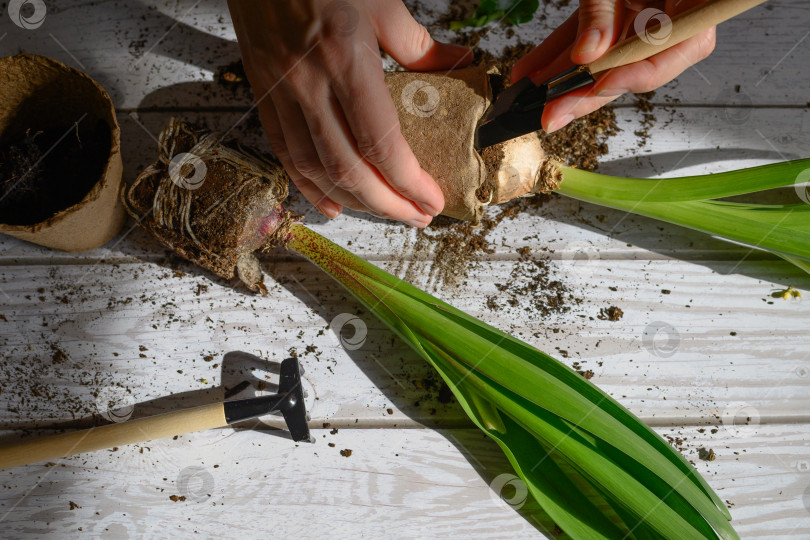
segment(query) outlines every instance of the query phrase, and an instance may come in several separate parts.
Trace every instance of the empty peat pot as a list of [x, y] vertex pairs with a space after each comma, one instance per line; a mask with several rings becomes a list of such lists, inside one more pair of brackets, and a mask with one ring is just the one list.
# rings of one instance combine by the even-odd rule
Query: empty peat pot
[[51, 59], [35, 55], [24, 54], [0, 59], [0, 232], [37, 244], [66, 251], [83, 251], [103, 245], [119, 231], [125, 220], [125, 213], [118, 196], [122, 174], [120, 147], [120, 132], [112, 102], [105, 90], [84, 73]]

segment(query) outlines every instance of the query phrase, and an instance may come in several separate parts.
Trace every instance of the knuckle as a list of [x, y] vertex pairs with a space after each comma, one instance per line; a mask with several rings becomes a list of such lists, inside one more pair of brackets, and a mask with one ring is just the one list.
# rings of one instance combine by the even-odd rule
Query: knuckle
[[351, 192], [356, 191], [360, 184], [360, 181], [357, 174], [352, 174], [352, 167], [339, 157], [335, 156], [324, 160], [323, 167], [326, 175], [333, 184], [347, 191]]
[[395, 154], [395, 147], [392, 140], [387, 137], [379, 139], [366, 136], [357, 137], [357, 148], [363, 158], [368, 161], [378, 166], [384, 167], [390, 163]]
[[296, 176], [291, 179], [294, 184], [307, 200], [314, 203], [313, 199], [316, 199], [318, 196], [318, 191], [316, 187], [308, 179], [301, 177]]
[[304, 177], [312, 180], [320, 178], [323, 174], [321, 165], [315, 157], [307, 154], [300, 154], [291, 156], [292, 163], [296, 170]]
[[359, 191], [362, 184], [362, 181], [358, 173], [349, 171], [339, 176], [332, 178], [335, 185], [348, 192], [355, 193]]
[[291, 51], [285, 51], [280, 53], [274, 58], [268, 58], [263, 61], [267, 63], [266, 64], [274, 67], [278, 75], [289, 74], [295, 71], [296, 66], [300, 64], [302, 59], [300, 55]]
[[410, 38], [411, 49], [419, 53], [423, 54], [428, 52], [433, 44], [433, 39], [426, 27], [422, 24], [414, 25], [414, 29]]
[[308, 79], [300, 65], [283, 70], [283, 73], [279, 74], [278, 79], [287, 90], [294, 95], [297, 96], [307, 93], [305, 91], [308, 85]]

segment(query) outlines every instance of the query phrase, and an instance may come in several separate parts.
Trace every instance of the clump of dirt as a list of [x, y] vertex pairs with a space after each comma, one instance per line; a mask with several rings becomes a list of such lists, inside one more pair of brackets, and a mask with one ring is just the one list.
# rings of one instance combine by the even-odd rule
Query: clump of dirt
[[588, 380], [592, 379], [595, 374], [593, 370], [588, 369], [584, 369], [579, 361], [575, 361], [572, 365], [572, 368], [585, 379]]
[[30, 129], [12, 142], [6, 142], [0, 149], [0, 222], [11, 225], [31, 225], [44, 221], [61, 211], [81, 201], [101, 177], [110, 152], [111, 138], [109, 126], [103, 121], [91, 122], [90, 120], [41, 130]]
[[615, 322], [620, 320], [624, 315], [623, 311], [619, 308], [615, 306], [611, 306], [606, 308], [601, 308], [599, 313], [597, 317], [601, 320], [606, 320]]
[[[229, 280], [237, 274], [244, 284], [254, 291], [266, 294], [262, 271], [254, 252], [271, 248], [282, 240], [294, 218], [279, 205], [287, 197], [288, 177], [277, 162], [233, 143], [221, 143], [218, 135], [204, 128], [172, 118], [161, 133], [159, 159], [146, 168], [125, 192], [124, 206], [139, 224], [163, 244], [185, 258]], [[173, 172], [172, 156], [192, 149], [205, 171], [201, 180], [196, 178], [197, 165], [187, 163], [193, 174], [189, 177], [183, 170]], [[196, 183], [189, 189], [182, 184], [190, 178]], [[233, 194], [222, 200], [224, 191]]]
[[713, 449], [709, 448], [709, 449], [703, 447], [698, 449], [699, 460], [700, 459], [704, 461], [715, 461], [716, 455]]

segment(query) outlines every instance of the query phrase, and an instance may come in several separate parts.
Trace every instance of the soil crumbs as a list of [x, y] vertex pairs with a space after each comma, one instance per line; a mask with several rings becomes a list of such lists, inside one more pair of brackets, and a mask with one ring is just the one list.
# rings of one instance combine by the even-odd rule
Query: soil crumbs
[[106, 164], [111, 142], [109, 127], [102, 121], [93, 122], [88, 121], [42, 130], [29, 129], [15, 141], [0, 146], [0, 222], [12, 225], [32, 225], [48, 219], [58, 212], [80, 202], [100, 178]]

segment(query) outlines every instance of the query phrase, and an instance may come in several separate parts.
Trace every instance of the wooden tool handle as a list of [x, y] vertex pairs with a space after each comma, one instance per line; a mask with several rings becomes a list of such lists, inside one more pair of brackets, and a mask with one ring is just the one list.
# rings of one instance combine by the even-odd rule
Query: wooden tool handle
[[183, 434], [220, 427], [227, 425], [222, 402], [214, 404], [143, 418], [50, 436], [28, 439], [0, 448], [0, 469], [61, 458], [72, 455]]
[[587, 66], [592, 74], [640, 61], [669, 48], [743, 12], [765, 2], [767, 0], [709, 0], [674, 17], [671, 21], [665, 20], [651, 28], [614, 45], [601, 57]]

